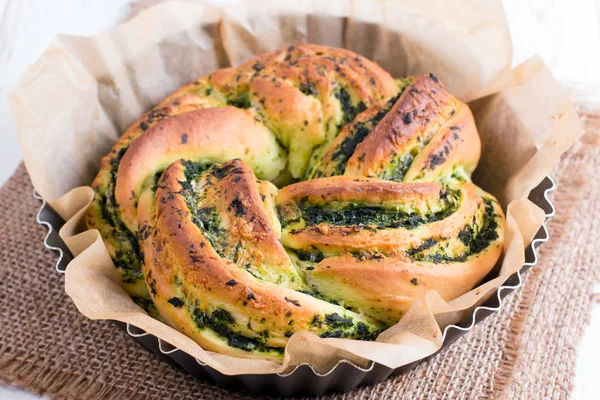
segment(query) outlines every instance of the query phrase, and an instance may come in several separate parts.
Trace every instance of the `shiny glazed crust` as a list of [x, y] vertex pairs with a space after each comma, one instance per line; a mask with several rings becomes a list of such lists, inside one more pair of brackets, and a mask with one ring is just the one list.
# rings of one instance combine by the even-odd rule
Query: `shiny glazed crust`
[[223, 69], [184, 86], [139, 119], [123, 135], [103, 161], [93, 186], [97, 194], [86, 216], [86, 227], [99, 231], [130, 295], [145, 309], [194, 339], [205, 349], [234, 356], [280, 360], [289, 337], [299, 331], [311, 331], [323, 337], [374, 340], [383, 329], [396, 323], [417, 299], [433, 288], [448, 301], [468, 291], [489, 273], [501, 255], [504, 226], [503, 212], [496, 200], [469, 181], [480, 155], [480, 140], [469, 107], [451, 95], [432, 74], [396, 80], [372, 62], [347, 50], [303, 44], [261, 55], [239, 67]]

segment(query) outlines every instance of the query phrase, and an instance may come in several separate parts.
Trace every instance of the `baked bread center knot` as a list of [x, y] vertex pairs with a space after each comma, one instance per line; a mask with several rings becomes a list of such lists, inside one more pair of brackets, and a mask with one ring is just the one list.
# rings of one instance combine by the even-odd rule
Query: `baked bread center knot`
[[303, 44], [264, 54], [236, 68], [222, 69], [182, 87], [132, 124], [102, 161], [100, 171], [93, 183], [96, 195], [86, 215], [86, 227], [98, 230], [130, 296], [147, 311], [195, 340], [205, 349], [229, 355], [281, 360], [287, 340], [297, 331], [310, 331], [324, 338], [375, 339], [381, 331], [399, 321], [414, 301], [433, 288], [447, 301], [466, 293], [487, 275], [501, 256], [505, 217], [496, 199], [470, 182], [480, 156], [480, 139], [469, 106], [452, 96], [433, 74], [394, 79], [376, 64], [348, 50]]

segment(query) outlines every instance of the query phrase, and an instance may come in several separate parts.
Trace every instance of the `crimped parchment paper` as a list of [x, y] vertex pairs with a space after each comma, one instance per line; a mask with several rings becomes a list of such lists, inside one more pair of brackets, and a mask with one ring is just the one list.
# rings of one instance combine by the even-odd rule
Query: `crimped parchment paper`
[[[362, 1], [246, 0], [222, 9], [196, 2], [168, 2], [152, 8], [114, 29], [90, 38], [59, 36], [28, 71], [8, 98], [17, 124], [26, 165], [36, 189], [67, 222], [60, 233], [76, 257], [67, 267], [66, 290], [80, 311], [89, 318], [118, 320], [132, 324], [160, 338], [225, 374], [256, 374], [282, 372], [299, 363], [309, 362], [317, 371], [325, 372], [342, 357], [364, 366], [370, 359], [392, 368], [429, 356], [441, 347], [443, 326], [456, 322], [490, 294], [524, 263], [524, 249], [543, 222], [544, 212], [527, 200], [528, 192], [540, 182], [579, 134], [579, 123], [570, 99], [537, 57], [511, 70], [512, 49], [507, 25], [500, 1]], [[496, 196], [507, 211], [507, 231], [499, 277], [448, 303], [433, 290], [417, 301], [401, 321], [383, 333], [376, 342], [327, 338], [300, 331], [289, 340], [283, 365], [263, 360], [244, 360], [205, 351], [188, 337], [146, 315], [119, 286], [119, 277], [96, 230], [83, 232], [82, 217], [94, 194], [89, 185], [99, 168], [99, 161], [121, 134], [135, 119], [181, 85], [221, 67], [237, 65], [259, 53], [297, 42], [309, 42], [349, 48], [378, 62], [395, 77], [432, 72], [444, 82], [452, 93], [471, 104], [483, 143], [481, 162], [474, 176], [475, 182]]]

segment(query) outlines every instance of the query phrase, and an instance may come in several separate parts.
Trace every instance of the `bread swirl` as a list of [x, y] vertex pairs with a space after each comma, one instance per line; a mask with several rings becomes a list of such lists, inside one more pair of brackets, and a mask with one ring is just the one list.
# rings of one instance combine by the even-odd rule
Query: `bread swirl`
[[480, 155], [480, 141], [469, 107], [449, 94], [433, 74], [395, 80], [375, 64], [347, 50], [302, 44], [262, 55], [238, 67], [220, 70], [179, 89], [132, 125], [103, 160], [93, 186], [97, 194], [85, 217], [88, 228], [98, 229], [123, 279], [123, 287], [142, 305], [210, 350], [235, 356], [280, 359], [287, 340], [296, 331], [311, 331], [321, 336], [372, 340], [385, 328], [397, 322], [416, 299], [433, 288], [448, 301], [468, 291], [492, 269], [502, 252], [504, 216], [496, 200], [469, 181]]

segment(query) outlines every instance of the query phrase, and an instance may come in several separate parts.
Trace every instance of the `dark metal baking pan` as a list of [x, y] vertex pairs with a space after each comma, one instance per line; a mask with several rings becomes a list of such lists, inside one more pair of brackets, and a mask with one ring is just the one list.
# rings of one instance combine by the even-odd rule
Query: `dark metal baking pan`
[[[411, 369], [422, 360], [394, 369], [372, 362], [366, 369], [347, 361], [341, 361], [325, 374], [317, 373], [310, 365], [304, 364], [298, 365], [290, 373], [265, 375], [253, 374], [227, 376], [204, 364], [182, 351], [130, 324], [114, 321], [130, 336], [170, 363], [180, 366], [192, 376], [201, 379], [213, 379], [220, 387], [246, 390], [252, 393], [289, 396], [304, 395], [319, 395], [330, 392], [345, 392], [362, 385], [369, 385], [378, 383], [393, 375], [401, 374]], [[443, 332], [443, 346], [433, 357], [446, 348], [476, 325], [501, 308], [505, 297], [520, 287], [522, 283], [521, 275], [537, 263], [537, 248], [548, 239], [548, 233], [544, 222], [525, 252], [525, 264], [514, 274], [485, 302], [474, 309], [473, 313], [457, 324], [447, 326]], [[37, 215], [37, 222], [49, 230], [43, 242], [47, 248], [57, 253], [58, 259], [54, 268], [60, 273], [64, 273], [73, 256], [58, 234], [64, 222], [53, 209], [36, 194], [33, 195], [43, 203]], [[554, 215], [554, 208], [547, 195], [556, 188], [550, 177], [546, 177], [529, 195], [529, 199], [546, 213], [546, 221]]]

